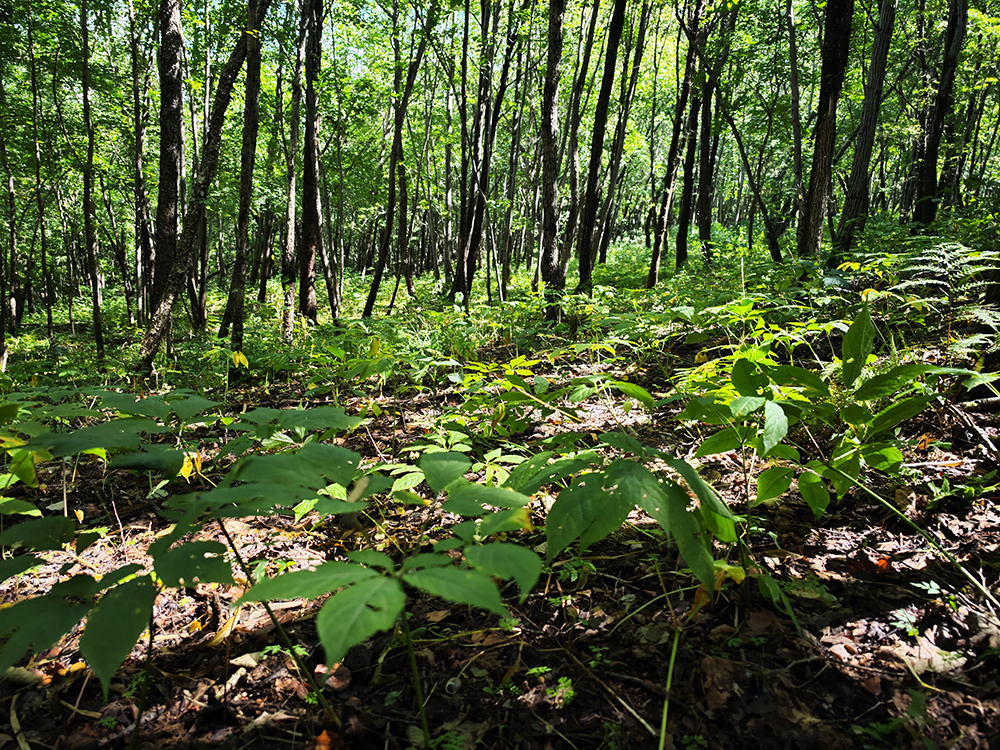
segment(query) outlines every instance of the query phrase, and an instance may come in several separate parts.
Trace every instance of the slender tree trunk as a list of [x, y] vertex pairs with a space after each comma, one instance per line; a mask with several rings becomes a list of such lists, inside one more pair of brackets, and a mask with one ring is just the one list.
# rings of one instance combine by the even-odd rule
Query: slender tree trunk
[[307, 28], [305, 12], [300, 14], [300, 25], [295, 64], [292, 79], [291, 106], [288, 145], [286, 153], [286, 170], [287, 180], [285, 222], [285, 231], [282, 243], [281, 268], [283, 301], [281, 330], [283, 340], [288, 344], [292, 343], [294, 328], [295, 307], [296, 253], [296, 209], [297, 177], [296, 160], [300, 137], [301, 76], [304, 65]]
[[803, 257], [818, 257], [823, 231], [824, 220], [827, 214], [836, 132], [836, 110], [847, 67], [853, 16], [854, 0], [828, 0], [825, 11], [818, 113], [814, 136], [813, 157], [806, 203], [806, 214], [800, 217], [798, 228], [798, 254]]
[[162, 301], [177, 250], [179, 184], [181, 173], [183, 139], [182, 130], [182, 89], [181, 54], [182, 40], [180, 0], [160, 0], [160, 42], [159, 53], [160, 103], [159, 120], [160, 128], [159, 179], [156, 218], [156, 236], [152, 294], [150, 300], [150, 310], [156, 309]]
[[893, 31], [898, 0], [882, 0], [877, 27], [874, 36], [861, 117], [850, 174], [848, 178], [844, 204], [834, 242], [834, 251], [831, 257], [831, 264], [836, 264], [837, 260], [850, 254], [856, 234], [863, 230], [869, 211], [870, 170], [872, 153], [879, 117], [890, 41]]
[[34, 15], [29, 5], [28, 18], [28, 54], [30, 61], [30, 67], [32, 102], [32, 118], [35, 176], [35, 194], [38, 213], [41, 262], [43, 277], [46, 288], [46, 305], [47, 333], [50, 341], [53, 337], [54, 331], [52, 309], [54, 301], [54, 287], [48, 263], [48, 254], [45, 215], [45, 194], [41, 174], [41, 158], [39, 129], [38, 124], [40, 115], [39, 110], [37, 77], [33, 27]]
[[82, 40], [82, 68], [81, 72], [84, 125], [87, 133], [87, 155], [83, 171], [83, 183], [84, 189], [83, 200], [86, 253], [90, 271], [92, 291], [92, 315], [96, 352], [98, 359], [103, 359], [105, 352], [101, 308], [101, 290], [100, 269], [97, 255], [96, 224], [96, 213], [94, 199], [94, 180], [93, 176], [95, 144], [95, 135], [91, 112], [89, 77], [89, 37], [88, 0], [81, 0], [80, 13], [80, 21]]
[[948, 24], [945, 34], [940, 77], [932, 109], [919, 145], [916, 163], [917, 178], [913, 217], [915, 221], [926, 226], [932, 222], [936, 216], [938, 204], [938, 162], [940, 143], [946, 121], [954, 105], [954, 87], [961, 50], [965, 39], [968, 20], [968, 0], [950, 0]]
[[593, 285], [592, 274], [596, 256], [596, 249], [593, 244], [593, 233], [600, 202], [600, 197], [598, 188], [608, 109], [617, 65], [618, 49], [625, 19], [626, 0], [615, 0], [609, 25], [605, 62], [601, 85], [596, 105], [586, 188], [584, 195], [577, 241], [577, 254], [580, 270], [579, 290], [589, 294]]
[[153, 359], [166, 332], [177, 295], [182, 290], [189, 271], [195, 239], [201, 221], [205, 213], [205, 205], [218, 163], [225, 116], [236, 80], [245, 60], [248, 46], [247, 37], [259, 32], [259, 26], [265, 15], [271, 0], [260, 0], [256, 17], [258, 28], [242, 33], [218, 79], [209, 126], [206, 132], [197, 176], [185, 212], [183, 232], [177, 246], [177, 252], [169, 274], [164, 293], [151, 318], [150, 323], [140, 347], [138, 366], [139, 372], [151, 373]]
[[[244, 348], [244, 310], [246, 290], [246, 271], [249, 241], [249, 226], [253, 193], [253, 181], [259, 126], [259, 99], [261, 84], [261, 63], [260, 40], [256, 34], [247, 33], [247, 46], [243, 127], [241, 154], [239, 204], [236, 227], [236, 249], [231, 282], [227, 304], [219, 337], [225, 337], [227, 324], [232, 324], [232, 333], [230, 347], [233, 352], [242, 352]], [[247, 13], [247, 29], [260, 28], [256, 18], [256, 0], [250, 0]], [[228, 379], [231, 385], [239, 379], [238, 365], [229, 369]]]
[[547, 42], [547, 54], [542, 103], [542, 126], [540, 136], [540, 146], [542, 161], [541, 200], [542, 209], [540, 258], [539, 267], [549, 303], [547, 317], [557, 321], [562, 311], [558, 304], [558, 294], [565, 289], [569, 260], [569, 247], [565, 244], [560, 248], [558, 234], [559, 212], [558, 178], [559, 174], [558, 131], [558, 93], [560, 74], [559, 66], [563, 45], [563, 22], [565, 11], [565, 0], [550, 0], [549, 7]]
[[132, 96], [132, 113], [134, 137], [133, 174], [134, 230], [136, 245], [135, 280], [137, 319], [140, 324], [146, 322], [150, 304], [150, 268], [153, 256], [152, 237], [150, 226], [150, 209], [144, 173], [145, 125], [143, 106], [143, 86], [140, 79], [140, 63], [139, 44], [133, 0], [128, 1]]
[[318, 313], [315, 289], [316, 262], [322, 241], [321, 217], [319, 207], [319, 178], [318, 163], [319, 155], [318, 132], [319, 119], [317, 86], [320, 71], [323, 0], [305, 0], [302, 11], [307, 17], [307, 33], [305, 67], [306, 88], [305, 93], [305, 120], [302, 197], [302, 239], [299, 255], [299, 312], [312, 324], [318, 323]]

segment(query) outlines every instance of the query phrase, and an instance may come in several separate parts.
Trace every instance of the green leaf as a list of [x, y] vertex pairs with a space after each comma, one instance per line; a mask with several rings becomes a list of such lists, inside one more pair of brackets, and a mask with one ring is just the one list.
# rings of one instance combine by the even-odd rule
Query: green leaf
[[767, 400], [763, 397], [759, 396], [740, 396], [733, 400], [729, 405], [731, 413], [734, 419], [741, 420], [764, 405]]
[[363, 566], [342, 561], [328, 561], [311, 570], [303, 570], [286, 573], [264, 580], [256, 584], [241, 598], [239, 602], [302, 598], [313, 599], [324, 594], [355, 583], [381, 577], [377, 571]]
[[425, 480], [425, 476], [423, 472], [418, 469], [417, 470], [400, 475], [393, 483], [391, 487], [391, 492], [396, 492], [413, 489]]
[[499, 511], [486, 516], [480, 521], [478, 529], [478, 535], [481, 540], [494, 534], [518, 530], [532, 530], [531, 514], [527, 508], [522, 507], [509, 510]]
[[601, 435], [601, 442], [622, 452], [631, 453], [640, 456], [645, 455], [645, 450], [641, 443], [635, 438], [623, 432], [609, 432]]
[[767, 376], [760, 372], [758, 365], [745, 358], [740, 358], [735, 361], [732, 368], [731, 378], [733, 386], [741, 396], [750, 397], [758, 396], [761, 390], [768, 384], [769, 380]]
[[536, 584], [541, 572], [542, 562], [540, 558], [535, 552], [520, 545], [507, 543], [493, 543], [480, 546], [469, 546], [464, 549], [465, 558], [472, 567], [502, 579], [513, 578], [521, 594], [520, 601], [524, 601], [530, 591]]
[[399, 580], [374, 573], [372, 577], [335, 594], [325, 603], [316, 618], [316, 628], [325, 652], [327, 665], [332, 665], [341, 661], [350, 649], [378, 632], [392, 628], [405, 607], [405, 596]]
[[80, 642], [80, 651], [100, 681], [107, 701], [111, 679], [132, 650], [149, 621], [157, 592], [156, 588], [149, 576], [143, 576], [123, 583], [108, 591], [89, 614], [85, 631]]
[[653, 410], [654, 406], [654, 400], [649, 392], [645, 389], [633, 383], [623, 381], [613, 380], [608, 384], [612, 387], [616, 388], [627, 396], [636, 400], [643, 404], [648, 410]]
[[895, 446], [884, 443], [878, 443], [864, 446], [861, 449], [864, 462], [871, 468], [889, 473], [897, 473], [903, 460], [903, 453]]
[[547, 556], [550, 561], [563, 550], [579, 537], [601, 511], [601, 504], [604, 498], [603, 477], [599, 474], [588, 474], [575, 480], [570, 486], [559, 493], [554, 504], [549, 509], [546, 520]]
[[128, 418], [114, 420], [78, 429], [68, 433], [45, 433], [29, 443], [29, 447], [47, 449], [55, 456], [67, 456], [77, 454], [96, 448], [102, 448], [108, 450], [134, 450], [140, 447], [143, 433], [160, 433], [164, 429], [152, 420], [144, 418]]
[[713, 434], [703, 441], [695, 453], [695, 457], [703, 457], [738, 449], [746, 443], [751, 436], [753, 430], [749, 425], [728, 426]]
[[19, 555], [11, 558], [0, 558], [0, 582], [19, 575], [45, 562], [44, 560], [33, 555]]
[[855, 403], [850, 403], [841, 410], [840, 415], [841, 419], [846, 423], [858, 428], [871, 422], [873, 415], [871, 411], [862, 405]]
[[164, 585], [170, 587], [184, 586], [192, 587], [197, 583], [208, 583], [212, 582], [232, 584], [233, 580], [230, 564], [226, 558], [226, 547], [217, 541], [195, 541], [172, 548], [155, 560], [155, 570]]
[[19, 544], [28, 549], [40, 551], [61, 549], [63, 545], [72, 540], [76, 526], [72, 519], [62, 516], [52, 516], [40, 518], [32, 518], [13, 525], [0, 533], [0, 546], [10, 546]]
[[842, 345], [842, 382], [844, 386], [849, 388], [860, 374], [867, 361], [868, 356], [872, 353], [875, 331], [867, 303], [865, 303], [857, 317], [848, 330], [844, 337]]
[[449, 491], [449, 503], [464, 503], [472, 501], [478, 503], [483, 503], [502, 508], [518, 508], [527, 505], [530, 501], [530, 497], [521, 493], [502, 487], [497, 487], [468, 483], [457, 487]]
[[757, 496], [754, 504], [763, 503], [778, 497], [789, 489], [794, 473], [793, 468], [780, 466], [770, 468], [762, 472], [757, 479]]
[[466, 604], [488, 610], [502, 616], [507, 614], [495, 585], [488, 575], [476, 571], [460, 569], [452, 566], [427, 568], [406, 573], [402, 577], [405, 582], [425, 592], [438, 596], [453, 603]]
[[[737, 541], [735, 519], [731, 511], [711, 485], [704, 480], [691, 465], [685, 461], [665, 456], [661, 456], [665, 463], [680, 475], [698, 498], [705, 513], [704, 518], [715, 536], [723, 542], [732, 543]], [[665, 489], [670, 483], [665, 483]]]
[[801, 495], [817, 518], [821, 517], [830, 501], [830, 494], [825, 485], [821, 476], [810, 471], [804, 471], [798, 476], [798, 488]]
[[372, 568], [379, 568], [388, 571], [394, 570], [395, 564], [390, 556], [377, 550], [366, 549], [350, 551], [347, 556], [351, 561]]
[[869, 435], [873, 436], [890, 429], [902, 422], [915, 416], [923, 411], [929, 404], [935, 400], [936, 396], [932, 395], [909, 397], [877, 413], [871, 423]]
[[279, 410], [277, 417], [278, 424], [282, 430], [316, 430], [341, 431], [353, 429], [363, 421], [361, 418], [348, 416], [343, 408], [331, 406], [321, 406], [305, 409]]
[[147, 445], [140, 451], [116, 455], [109, 462], [109, 468], [120, 468], [147, 471], [151, 470], [163, 472], [166, 476], [176, 476], [184, 465], [185, 455], [184, 451], [172, 449], [166, 446], [156, 445]]
[[43, 652], [74, 627], [87, 614], [88, 605], [77, 602], [71, 602], [59, 597], [39, 596], [20, 601], [12, 606], [0, 610], [0, 636], [10, 634], [0, 653], [0, 675], [4, 673], [27, 653], [30, 647], [37, 653]]
[[471, 461], [467, 456], [456, 452], [443, 452], [441, 453], [429, 453], [422, 456], [419, 464], [431, 489], [436, 493], [443, 491], [452, 482], [464, 476], [471, 469]]
[[761, 435], [762, 452], [765, 456], [786, 437], [788, 429], [788, 420], [781, 405], [773, 401], [767, 401], [764, 406], [765, 420]]
[[27, 501], [13, 498], [0, 497], [0, 515], [12, 515], [19, 514], [35, 516], [40, 516], [41, 514], [37, 507], [33, 504]]
[[554, 454], [550, 451], [544, 451], [523, 462], [514, 468], [503, 486], [510, 488], [524, 495], [530, 495], [538, 491], [542, 485], [567, 478], [588, 467], [591, 462], [579, 457], [564, 457], [549, 463], [549, 458]]
[[903, 390], [909, 388], [922, 374], [935, 369], [933, 365], [921, 364], [906, 364], [897, 366], [884, 373], [875, 376], [867, 380], [858, 387], [853, 396], [855, 401], [863, 401], [896, 396]]
[[212, 401], [196, 394], [186, 395], [179, 398], [168, 398], [168, 404], [170, 409], [177, 417], [180, 422], [186, 424], [196, 415], [206, 410], [219, 405], [219, 402]]
[[714, 591], [714, 562], [709, 547], [710, 541], [708, 533], [699, 522], [699, 517], [688, 509], [690, 501], [688, 495], [677, 485], [665, 485], [669, 522], [669, 530], [678, 545], [678, 550], [699, 581], [711, 591]]
[[105, 408], [113, 409], [123, 414], [134, 416], [155, 418], [164, 422], [169, 420], [171, 412], [163, 397], [157, 396], [151, 396], [140, 400], [131, 394], [112, 392], [104, 392], [101, 396], [102, 403]]
[[786, 387], [795, 387], [816, 392], [827, 398], [830, 394], [828, 386], [817, 373], [794, 365], [782, 365], [771, 368], [768, 372], [771, 379], [775, 384]]

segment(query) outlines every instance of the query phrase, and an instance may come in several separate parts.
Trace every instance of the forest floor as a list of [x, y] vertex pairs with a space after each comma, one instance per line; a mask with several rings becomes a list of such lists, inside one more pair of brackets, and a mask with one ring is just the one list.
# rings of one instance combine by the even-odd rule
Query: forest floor
[[[754, 563], [780, 581], [792, 608], [781, 612], [762, 599], [752, 573], [741, 585], [725, 580], [714, 601], [696, 603], [696, 583], [658, 527], [636, 512], [623, 529], [578, 556], [560, 556], [523, 603], [508, 595], [511, 620], [420, 594], [407, 602], [431, 733], [442, 747], [531, 748], [1000, 748], [1000, 633], [996, 621], [956, 568], [943, 560], [900, 517], [862, 496], [851, 493], [819, 519], [791, 492], [777, 504], [755, 507], [748, 541]], [[80, 628], [1, 683], [0, 747], [77, 749], [128, 747], [143, 702], [138, 748], [405, 748], [419, 744], [420, 732], [407, 652], [391, 632], [355, 647], [332, 673], [325, 671], [313, 619], [322, 601], [275, 602], [274, 609], [339, 712], [341, 726], [327, 724], [260, 604], [233, 605], [243, 588], [201, 585], [163, 591], [156, 601], [149, 685], [144, 678], [148, 639], [141, 640], [105, 695], [79, 656]], [[1000, 443], [997, 415], [930, 412], [905, 428], [947, 437], [952, 449], [914, 451], [904, 459], [924, 474], [912, 487], [877, 487], [995, 592], [1000, 562], [1000, 513], [996, 497], [935, 497], [930, 489], [995, 469], [977, 445], [983, 436]], [[309, 517], [230, 520], [226, 527], [247, 559], [265, 558], [299, 565], [339, 558], [348, 550], [374, 544], [393, 555], [444, 534], [445, 514], [435, 505], [415, 509], [384, 502], [360, 518], [360, 527]], [[0, 594], [5, 603], [46, 591], [57, 579], [80, 569], [99, 574], [130, 562], [149, 564], [142, 550], [168, 525], [146, 498], [150, 490], [125, 472], [105, 474], [96, 462], [82, 467], [68, 493], [72, 506], [89, 518], [106, 515], [113, 532], [78, 556], [52, 552], [49, 564]], [[626, 427], [647, 445], [690, 456], [698, 440], [667, 410], [610, 414], [606, 402], [594, 402], [575, 429], [587, 434]], [[374, 459], [400, 451], [421, 431], [421, 417], [411, 402], [406, 422], [388, 402], [382, 416], [346, 437], [346, 446]], [[747, 513], [745, 468], [735, 453], [703, 458], [699, 469], [737, 513]], [[275, 395], [233, 391], [231, 403], [276, 403]], [[60, 481], [34, 489], [44, 501], [63, 497]], [[526, 443], [566, 426], [542, 424]], [[530, 546], [541, 545], [544, 535], [528, 532], [519, 539]], [[203, 538], [222, 538], [219, 526], [208, 525]]]

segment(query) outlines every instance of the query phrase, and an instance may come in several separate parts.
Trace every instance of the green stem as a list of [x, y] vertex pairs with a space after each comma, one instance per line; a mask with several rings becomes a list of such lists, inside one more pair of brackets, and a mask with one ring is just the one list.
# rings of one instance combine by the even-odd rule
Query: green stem
[[[339, 729], [341, 725], [341, 721], [316, 681], [313, 673], [309, 670], [267, 601], [261, 603], [275, 628], [283, 645], [295, 663], [300, 674], [307, 682], [312, 693], [316, 698], [329, 722]], [[232, 538], [221, 519], [218, 519], [219, 526], [238, 564], [249, 582], [253, 580], [253, 574], [249, 567], [242, 558]]]
[[141, 723], [147, 704], [148, 687], [151, 677], [154, 631], [154, 619], [151, 611], [149, 622], [149, 638], [145, 663], [143, 669], [144, 678], [140, 687], [136, 717], [128, 746], [129, 750], [134, 750], [138, 745], [140, 734]]
[[661, 716], [659, 744], [659, 750], [664, 750], [665, 746], [666, 736], [667, 717], [671, 691], [673, 673], [675, 665], [681, 628], [677, 627], [675, 631], [670, 658], [666, 683], [666, 691]]
[[994, 607], [994, 611], [1000, 611], [1000, 601], [979, 581], [950, 553], [934, 538], [930, 534], [909, 518], [893, 504], [854, 478], [837, 467], [826, 465], [826, 466], [844, 477], [896, 515], [923, 537], [932, 547], [952, 564], [990, 603]]
[[400, 616], [399, 620], [407, 651], [415, 692], [424, 740], [424, 745], [429, 748], [431, 744], [430, 732], [425, 709], [423, 692], [414, 649], [412, 636], [405, 610]]

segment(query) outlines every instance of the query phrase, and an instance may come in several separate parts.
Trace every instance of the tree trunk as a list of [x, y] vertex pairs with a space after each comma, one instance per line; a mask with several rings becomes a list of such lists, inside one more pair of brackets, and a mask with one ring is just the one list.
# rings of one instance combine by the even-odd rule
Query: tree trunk
[[319, 322], [315, 288], [316, 262], [322, 244], [322, 228], [319, 204], [319, 149], [318, 136], [319, 118], [317, 86], [320, 72], [323, 0], [305, 0], [303, 11], [307, 18], [307, 34], [305, 64], [305, 122], [303, 163], [302, 206], [302, 240], [299, 250], [299, 312], [312, 324]]
[[568, 244], [561, 253], [558, 235], [559, 209], [558, 180], [559, 173], [558, 132], [558, 91], [560, 74], [559, 67], [563, 45], [563, 22], [565, 11], [565, 0], [550, 0], [548, 22], [546, 71], [544, 80], [540, 142], [542, 162], [542, 174], [541, 201], [542, 205], [540, 271], [549, 303], [547, 318], [555, 320], [559, 318], [561, 310], [557, 303], [558, 294], [565, 288], [569, 259]]
[[[259, 126], [259, 99], [261, 84], [261, 61], [260, 42], [257, 34], [247, 33], [247, 49], [242, 144], [241, 151], [239, 204], [236, 228], [236, 249], [228, 300], [219, 337], [224, 338], [227, 332], [227, 325], [231, 323], [232, 331], [230, 347], [233, 352], [242, 352], [244, 347], [244, 312], [246, 288], [246, 272], [249, 242], [249, 225], [253, 192], [253, 181]], [[255, 0], [250, 0], [247, 15], [247, 29], [257, 29]], [[230, 366], [228, 378], [231, 385], [239, 379], [238, 366]]]
[[941, 139], [946, 121], [954, 105], [954, 87], [960, 54], [966, 34], [968, 19], [968, 0], [950, 0], [948, 23], [944, 39], [940, 77], [937, 90], [930, 115], [918, 146], [916, 163], [917, 177], [913, 219], [926, 226], [932, 222], [936, 216], [939, 201], [938, 186], [938, 159]]
[[142, 94], [145, 85], [140, 81], [139, 67], [140, 63], [139, 44], [136, 27], [136, 20], [133, 1], [128, 1], [132, 97], [132, 115], [134, 136], [133, 173], [134, 231], [136, 246], [135, 284], [137, 319], [140, 324], [145, 323], [150, 306], [150, 268], [153, 256], [152, 235], [150, 224], [150, 209], [144, 173], [145, 125]]
[[289, 345], [293, 339], [295, 310], [296, 250], [296, 217], [297, 177], [296, 160], [300, 137], [300, 106], [302, 90], [301, 79], [305, 56], [307, 27], [305, 11], [300, 14], [300, 24], [295, 63], [292, 79], [291, 106], [288, 145], [286, 152], [286, 171], [287, 179], [285, 221], [285, 230], [282, 243], [281, 268], [283, 304], [282, 310], [281, 329], [282, 339]]
[[893, 31], [898, 0], [882, 0], [878, 23], [875, 31], [861, 117], [850, 174], [848, 178], [844, 204], [834, 242], [834, 251], [831, 257], [831, 264], [835, 265], [838, 259], [850, 255], [856, 234], [863, 230], [869, 211], [870, 170], [872, 153], [879, 117], [890, 41]]
[[174, 303], [186, 280], [190, 266], [195, 238], [205, 211], [205, 203], [218, 164], [224, 121], [236, 79], [245, 61], [248, 46], [247, 37], [259, 32], [259, 27], [271, 0], [260, 0], [256, 16], [257, 28], [241, 33], [240, 38], [220, 74], [215, 94], [209, 126], [205, 134], [200, 164], [185, 213], [183, 230], [163, 294], [151, 318], [150, 323], [140, 347], [138, 370], [145, 374], [151, 372], [153, 359], [168, 327]]
[[579, 290], [589, 294], [592, 289], [592, 273], [596, 256], [596, 249], [593, 244], [593, 232], [600, 203], [598, 186], [601, 168], [601, 162], [608, 110], [617, 64], [617, 54], [625, 18], [626, 0], [615, 0], [609, 26], [605, 61], [601, 85], [596, 105], [586, 188], [584, 195], [577, 239], [577, 254], [580, 270]]
[[804, 216], [800, 216], [797, 241], [799, 256], [818, 258], [828, 204], [836, 131], [836, 110], [847, 67], [853, 14], [854, 0], [828, 0], [825, 11], [819, 101], [816, 126], [814, 132], [814, 149]]
[[52, 306], [54, 302], [54, 291], [51, 272], [48, 265], [48, 254], [45, 218], [45, 195], [41, 175], [41, 158], [39, 128], [39, 109], [36, 61], [33, 39], [34, 14], [29, 5], [28, 18], [28, 53], [30, 61], [30, 69], [32, 100], [32, 120], [35, 174], [35, 194], [38, 214], [41, 262], [43, 277], [46, 288], [46, 305], [47, 333], [50, 341], [54, 333]]
[[103, 359], [105, 354], [101, 308], [101, 284], [99, 264], [97, 254], [96, 223], [96, 213], [93, 194], [94, 190], [93, 170], [94, 166], [95, 136], [91, 112], [89, 77], [89, 39], [88, 0], [82, 0], [80, 7], [80, 20], [82, 40], [82, 67], [81, 74], [84, 123], [87, 135], [87, 154], [83, 172], [83, 200], [86, 253], [90, 271], [92, 295], [92, 316], [97, 359]]

